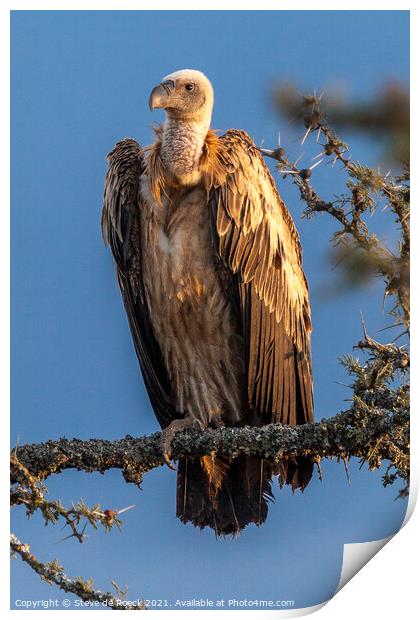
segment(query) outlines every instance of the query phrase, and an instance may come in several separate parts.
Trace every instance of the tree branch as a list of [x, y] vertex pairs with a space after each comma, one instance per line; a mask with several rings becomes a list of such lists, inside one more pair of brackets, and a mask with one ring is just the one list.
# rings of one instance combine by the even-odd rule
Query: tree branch
[[[104, 592], [94, 589], [92, 580], [85, 580], [80, 577], [74, 578], [68, 577], [64, 572], [63, 568], [56, 560], [46, 563], [41, 562], [31, 553], [29, 545], [22, 543], [13, 532], [10, 536], [10, 544], [11, 552], [13, 556], [19, 555], [23, 561], [29, 565], [44, 581], [50, 584], [55, 584], [63, 591], [74, 594], [83, 601], [88, 601], [100, 603], [103, 607], [109, 607], [113, 609], [146, 609], [143, 601], [139, 599], [136, 605], [125, 603], [124, 599], [117, 598], [109, 592]], [[124, 596], [126, 592], [122, 590], [114, 583], [118, 595]]]
[[[284, 149], [280, 147], [276, 149], [260, 149], [262, 154], [277, 160], [277, 170], [284, 175], [291, 175], [294, 184], [298, 187], [301, 198], [307, 206], [303, 213], [304, 217], [311, 217], [318, 213], [327, 213], [340, 223], [341, 229], [333, 235], [333, 246], [341, 246], [342, 253], [341, 260], [346, 256], [354, 259], [362, 250], [363, 262], [359, 259], [359, 269], [380, 275], [385, 279], [385, 295], [394, 295], [397, 300], [397, 306], [401, 313], [403, 322], [408, 330], [410, 323], [409, 273], [410, 245], [410, 203], [409, 172], [406, 168], [401, 176], [392, 178], [357, 162], [351, 162], [348, 153], [349, 148], [327, 124], [321, 106], [321, 97], [314, 94], [302, 98], [298, 114], [303, 121], [306, 129], [301, 145], [311, 133], [317, 134], [317, 143], [321, 136], [326, 140], [321, 146], [322, 151], [315, 157], [319, 160], [310, 167], [300, 169], [288, 160]], [[338, 161], [346, 171], [348, 176], [347, 184], [348, 193], [333, 201], [325, 201], [317, 193], [310, 181], [312, 171], [323, 161], [322, 157], [332, 160], [333, 165]], [[366, 221], [362, 217], [364, 213], [372, 213], [380, 204], [394, 213], [396, 222], [401, 231], [401, 237], [396, 254], [388, 248], [373, 234], [369, 232]]]
[[[293, 458], [299, 455], [308, 455], [318, 464], [323, 458], [338, 458], [346, 461], [353, 456], [368, 462], [371, 469], [379, 467], [382, 460], [388, 460], [398, 468], [403, 478], [408, 479], [408, 413], [391, 414], [383, 410], [369, 411], [369, 415], [355, 406], [351, 410], [317, 423], [295, 426], [272, 424], [262, 427], [210, 429], [198, 432], [185, 432], [175, 436], [172, 446], [172, 457], [175, 461], [182, 457], [199, 457], [216, 452], [232, 459], [240, 454], [250, 454], [275, 461], [285, 458]], [[139, 485], [144, 473], [164, 463], [160, 446], [160, 432], [149, 436], [134, 438], [130, 436], [115, 441], [94, 439], [84, 441], [79, 439], [50, 441], [38, 444], [29, 444], [17, 448], [15, 454], [20, 463], [40, 480], [66, 469], [75, 469], [87, 472], [104, 472], [112, 468], [120, 468], [126, 481]], [[12, 469], [12, 483], [20, 482], [17, 472]]]

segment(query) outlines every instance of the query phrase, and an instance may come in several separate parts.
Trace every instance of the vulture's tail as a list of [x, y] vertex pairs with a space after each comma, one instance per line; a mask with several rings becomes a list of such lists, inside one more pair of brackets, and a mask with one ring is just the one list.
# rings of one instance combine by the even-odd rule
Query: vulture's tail
[[242, 455], [232, 460], [209, 456], [196, 459], [181, 459], [178, 464], [176, 513], [183, 523], [189, 522], [200, 528], [211, 527], [217, 535], [238, 535], [250, 522], [260, 526], [266, 519], [268, 511], [268, 502], [274, 499], [271, 487], [272, 475], [279, 475], [280, 484], [290, 484], [293, 489], [305, 487], [311, 479], [313, 464], [304, 457], [298, 457], [295, 462], [289, 461], [282, 462], [274, 467], [269, 461], [257, 457]]

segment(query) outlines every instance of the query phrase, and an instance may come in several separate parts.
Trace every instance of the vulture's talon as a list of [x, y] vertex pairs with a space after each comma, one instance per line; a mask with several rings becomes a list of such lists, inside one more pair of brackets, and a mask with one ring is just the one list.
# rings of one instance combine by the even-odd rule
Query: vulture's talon
[[172, 463], [170, 459], [170, 452], [164, 451], [163, 452], [163, 459], [165, 463], [171, 470], [176, 471], [176, 468]]
[[171, 425], [162, 431], [161, 446], [162, 457], [164, 462], [170, 469], [175, 471], [176, 469], [171, 461], [171, 444], [175, 434], [175, 432]]
[[201, 431], [205, 428], [203, 423], [199, 420], [188, 414], [185, 418], [173, 420], [169, 426], [162, 431], [161, 440], [161, 445], [162, 457], [166, 465], [175, 472], [176, 470], [171, 461], [171, 445], [174, 438], [177, 433], [187, 430]]

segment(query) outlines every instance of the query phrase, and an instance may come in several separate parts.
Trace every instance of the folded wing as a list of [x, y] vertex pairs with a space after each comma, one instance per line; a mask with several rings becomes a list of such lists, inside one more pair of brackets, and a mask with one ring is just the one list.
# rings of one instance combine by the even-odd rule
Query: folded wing
[[139, 185], [141, 177], [145, 171], [144, 155], [141, 148], [135, 140], [125, 139], [117, 144], [112, 152], [108, 155], [109, 167], [105, 180], [104, 203], [102, 215], [102, 232], [105, 243], [110, 246], [116, 264], [117, 276], [135, 347], [147, 390], [155, 413], [161, 426], [166, 428], [176, 416], [169, 398], [171, 387], [161, 353], [152, 329], [144, 294], [142, 273], [140, 223], [139, 210], [141, 206], [139, 195]]
[[293, 221], [278, 193], [270, 173], [261, 155], [248, 135], [241, 131], [231, 130], [219, 139], [218, 163], [227, 173], [224, 181], [211, 187], [210, 199], [214, 244], [217, 256], [225, 271], [226, 291], [240, 315], [246, 351], [248, 403], [254, 414], [254, 420], [260, 423], [279, 422], [286, 424], [297, 424], [313, 421], [312, 375], [310, 349], [311, 324], [307, 282], [302, 268], [301, 246]]

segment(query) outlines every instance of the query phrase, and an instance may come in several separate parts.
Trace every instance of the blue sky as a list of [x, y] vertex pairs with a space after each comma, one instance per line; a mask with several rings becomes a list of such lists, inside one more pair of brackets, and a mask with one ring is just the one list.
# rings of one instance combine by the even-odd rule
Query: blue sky
[[[100, 219], [106, 155], [120, 137], [131, 136], [146, 144], [152, 139], [151, 124], [162, 119], [161, 112], [150, 114], [147, 103], [150, 89], [172, 70], [188, 67], [203, 70], [212, 80], [216, 93], [213, 125], [216, 129], [243, 128], [265, 146], [275, 145], [280, 129], [283, 144], [292, 157], [304, 152], [303, 164], [320, 150], [298, 142], [303, 131], [276, 115], [268, 98], [275, 80], [294, 82], [302, 89], [321, 91], [340, 83], [351, 98], [369, 98], [390, 78], [408, 83], [408, 12], [227, 12], [72, 12], [23, 12], [12, 14], [12, 445], [62, 437], [109, 438], [150, 433], [159, 429], [144, 390], [109, 255], [101, 240]], [[57, 528], [45, 528], [37, 516], [28, 521], [21, 509], [13, 512], [14, 530], [44, 562], [57, 556], [69, 575], [92, 576], [100, 589], [111, 589], [110, 579], [129, 586], [129, 597], [168, 599], [169, 605], [179, 598], [204, 597], [215, 598], [293, 599], [297, 608], [323, 602], [334, 592], [340, 575], [343, 543], [367, 541], [386, 537], [399, 529], [407, 504], [394, 500], [397, 489], [381, 487], [381, 472], [371, 473], [352, 462], [349, 485], [342, 465], [325, 461], [323, 483], [315, 478], [305, 493], [292, 495], [288, 488], [280, 492], [264, 527], [250, 527], [236, 540], [216, 541], [212, 533], [181, 524], [175, 517], [175, 474], [165, 467], [146, 474], [141, 491], [123, 482], [120, 471], [90, 475], [69, 471], [48, 481], [50, 496], [68, 503], [79, 498], [108, 507], [137, 506], [125, 515], [123, 532], [92, 532], [84, 546], [72, 540], [56, 544], [63, 535]], [[276, 177], [279, 189], [299, 227], [312, 300], [316, 418], [328, 417], [347, 407], [346, 377], [336, 358], [350, 351], [360, 336], [360, 310], [372, 335], [388, 322], [380, 312], [382, 300], [380, 285], [338, 297], [321, 293], [333, 276], [325, 254], [335, 225], [323, 217], [308, 222], [299, 220], [303, 205], [290, 181]], [[12, 563], [12, 600], [46, 598], [56, 594], [19, 560]], [[377, 144], [359, 135], [346, 134], [354, 159], [378, 165], [383, 154]], [[326, 199], [343, 190], [344, 175], [325, 166], [317, 167], [313, 181]], [[383, 237], [392, 239], [392, 230], [385, 219], [371, 220]]]

